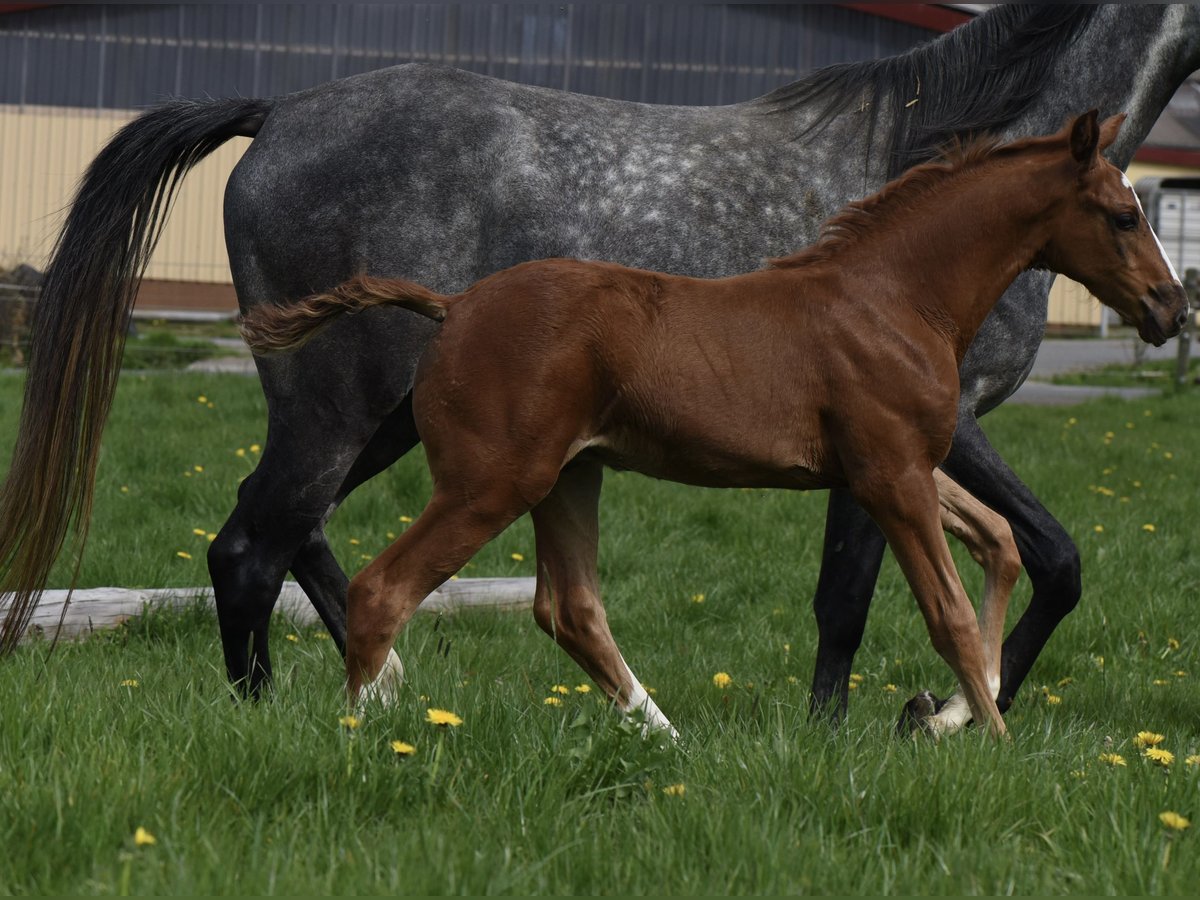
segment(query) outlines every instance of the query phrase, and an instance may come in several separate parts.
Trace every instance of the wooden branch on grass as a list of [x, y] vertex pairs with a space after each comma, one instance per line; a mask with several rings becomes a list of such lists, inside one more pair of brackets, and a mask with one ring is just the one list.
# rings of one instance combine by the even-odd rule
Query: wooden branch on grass
[[[201, 601], [212, 607], [214, 603], [212, 588], [169, 588], [151, 589], [96, 588], [75, 590], [63, 617], [63, 606], [69, 593], [65, 590], [49, 590], [44, 593], [24, 638], [37, 634], [52, 639], [61, 622], [60, 639], [69, 639], [87, 635], [96, 630], [115, 627], [151, 608], [179, 608]], [[451, 613], [472, 609], [526, 609], [532, 605], [535, 581], [532, 577], [517, 578], [469, 578], [449, 581], [423, 601], [417, 612]], [[298, 584], [285, 581], [275, 609], [299, 625], [314, 624], [320, 620]]]

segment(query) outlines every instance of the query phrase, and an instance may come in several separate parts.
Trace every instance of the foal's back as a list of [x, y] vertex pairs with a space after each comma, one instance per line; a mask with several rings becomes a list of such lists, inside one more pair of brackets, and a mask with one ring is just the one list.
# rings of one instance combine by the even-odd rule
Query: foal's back
[[[954, 353], [940, 353], [905, 305], [885, 302], [844, 273], [822, 265], [799, 269], [766, 269], [729, 278], [706, 280], [631, 269], [614, 264], [560, 259], [526, 263], [483, 280], [455, 301], [419, 369], [413, 410], [434, 467], [443, 453], [478, 452], [464, 443], [463, 432], [506, 436], [512, 446], [486, 448], [490, 463], [514, 469], [534, 459], [560, 468], [581, 452], [617, 467], [704, 486], [826, 487], [845, 482], [838, 451], [838, 436], [864, 415], [883, 420], [913, 406], [911, 386], [897, 384], [897, 371], [922, 372], [932, 402], [953, 404]], [[894, 335], [881, 349], [876, 337]]]

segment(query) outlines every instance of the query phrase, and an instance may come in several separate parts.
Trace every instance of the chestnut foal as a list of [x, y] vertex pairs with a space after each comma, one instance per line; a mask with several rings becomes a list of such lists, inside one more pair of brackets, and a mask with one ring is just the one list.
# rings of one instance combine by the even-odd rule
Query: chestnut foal
[[[881, 527], [916, 596], [935, 648], [954, 671], [972, 717], [998, 735], [1006, 730], [996, 705], [1004, 608], [1019, 564], [1006, 525], [937, 470], [954, 432], [960, 362], [978, 327], [1012, 279], [1027, 266], [1042, 265], [1081, 281], [1150, 340], [1178, 332], [1186, 313], [1185, 295], [1122, 173], [1098, 155], [1116, 137], [1123, 115], [1099, 123], [1093, 110], [1054, 135], [1009, 143], [976, 142], [912, 171], [829, 220], [818, 243], [761, 271], [707, 281], [563, 258], [525, 263], [486, 278], [458, 296], [442, 296], [410, 282], [361, 277], [294, 305], [255, 308], [242, 324], [247, 341], [259, 352], [293, 347], [342, 312], [395, 304], [445, 322], [420, 361], [412, 405], [434, 480], [434, 494], [419, 519], [350, 583], [346, 672], [352, 701], [365, 687], [392, 697], [401, 673], [392, 644], [420, 602], [517, 517], [532, 512], [538, 561], [535, 618], [624, 710], [642, 709], [649, 725], [674, 731], [634, 677], [609, 632], [597, 582], [597, 507], [604, 464], [699, 486], [816, 489], [845, 484]], [[941, 526], [963, 537], [990, 574], [980, 629], [952, 561]]]

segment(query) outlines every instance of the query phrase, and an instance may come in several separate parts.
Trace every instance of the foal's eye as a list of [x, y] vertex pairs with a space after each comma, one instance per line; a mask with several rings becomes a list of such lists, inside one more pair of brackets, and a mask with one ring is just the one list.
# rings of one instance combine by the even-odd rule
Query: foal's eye
[[1113, 222], [1118, 229], [1130, 231], [1136, 229], [1138, 224], [1138, 218], [1136, 214], [1129, 212], [1117, 213], [1113, 218]]

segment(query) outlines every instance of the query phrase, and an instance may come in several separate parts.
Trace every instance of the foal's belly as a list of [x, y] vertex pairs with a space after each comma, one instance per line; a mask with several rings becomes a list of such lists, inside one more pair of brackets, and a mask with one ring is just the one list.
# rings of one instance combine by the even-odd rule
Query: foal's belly
[[578, 452], [580, 458], [595, 459], [614, 469], [635, 471], [655, 478], [704, 487], [767, 487], [805, 490], [829, 488], [845, 484], [840, 475], [821, 462], [816, 453], [785, 445], [761, 446], [747, 440], [744, 446], [726, 446], [715, 440], [668, 439], [629, 429], [595, 436], [583, 443]]

